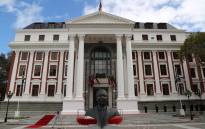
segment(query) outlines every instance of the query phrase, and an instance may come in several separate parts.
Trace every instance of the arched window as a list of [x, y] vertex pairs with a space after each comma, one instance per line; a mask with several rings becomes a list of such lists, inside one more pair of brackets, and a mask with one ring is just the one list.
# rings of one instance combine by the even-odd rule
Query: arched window
[[102, 76], [100, 77], [104, 76], [108, 76], [111, 75], [111, 54], [109, 50], [104, 47], [97, 47], [93, 49], [91, 53], [91, 63], [90, 67], [91, 75]]

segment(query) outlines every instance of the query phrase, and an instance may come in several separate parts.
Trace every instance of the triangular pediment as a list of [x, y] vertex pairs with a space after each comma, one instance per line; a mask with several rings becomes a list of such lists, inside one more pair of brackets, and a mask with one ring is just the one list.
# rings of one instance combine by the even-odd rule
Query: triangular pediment
[[134, 24], [135, 22], [131, 20], [124, 18], [114, 15], [104, 12], [97, 12], [90, 14], [80, 17], [76, 19], [66, 21], [67, 24]]

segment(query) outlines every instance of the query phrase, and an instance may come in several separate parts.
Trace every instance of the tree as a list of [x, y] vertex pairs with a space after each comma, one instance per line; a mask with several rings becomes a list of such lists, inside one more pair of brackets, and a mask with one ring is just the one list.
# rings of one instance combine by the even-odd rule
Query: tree
[[185, 40], [184, 45], [181, 46], [180, 55], [180, 56], [182, 60], [187, 59], [189, 59], [193, 55], [195, 59], [198, 73], [200, 82], [201, 92], [202, 94], [204, 91], [204, 89], [202, 80], [201, 65], [205, 65], [205, 32], [196, 32], [198, 33], [193, 33], [189, 35], [187, 39]]
[[6, 90], [7, 78], [9, 68], [10, 56], [11, 54], [10, 53], [6, 56], [5, 54], [1, 53], [0, 56], [0, 101], [4, 100]]

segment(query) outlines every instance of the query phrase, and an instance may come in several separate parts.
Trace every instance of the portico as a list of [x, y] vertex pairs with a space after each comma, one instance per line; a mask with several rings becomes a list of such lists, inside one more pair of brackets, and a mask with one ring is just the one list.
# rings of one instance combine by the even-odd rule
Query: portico
[[[124, 113], [138, 113], [138, 106], [136, 98], [134, 94], [134, 87], [133, 66], [132, 61], [131, 36], [131, 27], [134, 22], [123, 18], [118, 17], [102, 12], [96, 12], [96, 13], [82, 17], [73, 21], [68, 21], [67, 24], [70, 30], [69, 41], [68, 70], [67, 87], [67, 94], [63, 101], [63, 113], [75, 114], [79, 110], [83, 111], [88, 108], [92, 108], [94, 103], [94, 89], [98, 87], [103, 87], [108, 89], [109, 95], [109, 107], [115, 107], [115, 106], [119, 109], [123, 110]], [[99, 62], [95, 61], [95, 64], [91, 66], [91, 48], [95, 49], [97, 47], [100, 49], [109, 49], [109, 47], [113, 47], [110, 58], [111, 62], [110, 67], [101, 65], [99, 66], [95, 66]], [[90, 76], [93, 76], [99, 81], [91, 86], [89, 83]], [[114, 85], [109, 84], [109, 78], [107, 77], [112, 77], [116, 84]], [[96, 67], [94, 70], [88, 67]], [[126, 82], [124, 81], [126, 76], [128, 78]], [[81, 28], [84, 31], [81, 34]], [[96, 60], [104, 61], [100, 59]], [[109, 70], [111, 72], [105, 72]], [[87, 45], [90, 47], [85, 47]], [[83, 50], [86, 48], [88, 50]], [[104, 69], [104, 67], [109, 69]], [[100, 67], [98, 70], [97, 67]]]

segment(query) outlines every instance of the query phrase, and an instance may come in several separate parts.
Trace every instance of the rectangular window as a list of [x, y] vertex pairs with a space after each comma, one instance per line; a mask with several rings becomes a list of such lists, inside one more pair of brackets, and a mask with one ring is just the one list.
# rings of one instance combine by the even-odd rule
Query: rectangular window
[[65, 54], [65, 59], [67, 62], [68, 58], [68, 51], [66, 51]]
[[67, 69], [68, 65], [65, 65], [64, 72], [65, 77], [67, 77]]
[[28, 52], [21, 52], [21, 60], [28, 60]]
[[16, 90], [16, 96], [22, 96], [22, 92], [23, 90], [22, 85], [17, 85]]
[[26, 65], [20, 65], [19, 68], [19, 72], [18, 76], [24, 76], [26, 71]]
[[133, 60], [136, 59], [135, 52], [132, 52], [132, 58]]
[[179, 58], [179, 53], [177, 52], [173, 52], [173, 59], [174, 59], [178, 60]]
[[66, 85], [64, 85], [64, 92], [63, 93], [65, 98], [66, 94]]
[[135, 77], [136, 75], [136, 65], [133, 65], [133, 73]]
[[167, 24], [165, 23], [158, 23], [157, 25], [158, 29], [167, 29]]
[[153, 96], [154, 95], [153, 84], [147, 84], [147, 96]]
[[53, 41], [59, 41], [59, 35], [53, 35]]
[[144, 52], [144, 59], [146, 60], [150, 60], [151, 59], [150, 52]]
[[50, 65], [49, 77], [50, 76], [56, 76], [57, 74], [57, 65]]
[[44, 41], [45, 37], [45, 35], [39, 35], [39, 41]]
[[152, 69], [151, 65], [147, 64], [145, 66], [145, 75], [150, 76], [152, 75]]
[[144, 26], [145, 29], [153, 29], [153, 23], [147, 22], [149, 23], [145, 23]]
[[142, 36], [142, 40], [148, 40], [148, 35], [144, 34]]
[[196, 84], [192, 84], [191, 88], [194, 93], [197, 93], [198, 91], [198, 85]]
[[138, 96], [138, 88], [137, 84], [134, 84], [135, 92], [135, 96]]
[[33, 85], [32, 92], [32, 96], [38, 96], [39, 89], [39, 85]]
[[48, 85], [48, 97], [53, 97], [55, 92], [55, 85]]
[[170, 35], [171, 42], [172, 41], [176, 41], [176, 35]]
[[163, 52], [158, 52], [158, 55], [160, 60], [164, 60], [165, 58], [165, 53]]
[[158, 41], [162, 41], [162, 35], [156, 35], [156, 37]]
[[38, 62], [38, 60], [42, 60], [43, 58], [43, 52], [36, 52], [36, 58], [35, 58]]
[[58, 52], [51, 52], [51, 58], [49, 59], [54, 60], [56, 60], [54, 61], [58, 60]]
[[196, 78], [196, 75], [195, 68], [190, 68], [191, 76], [192, 78]]
[[41, 65], [35, 65], [34, 68], [34, 76], [40, 76], [41, 74]]
[[163, 91], [163, 95], [170, 95], [169, 90], [169, 85], [167, 84], [162, 84]]
[[183, 84], [179, 84], [178, 91], [178, 92], [180, 95], [184, 95], [184, 85]]
[[175, 69], [175, 74], [180, 75], [182, 75], [182, 72], [180, 64], [175, 64], [174, 67], [175, 67], [174, 71]]
[[162, 76], [168, 75], [167, 74], [167, 72], [166, 65], [162, 64], [161, 66], [160, 64], [160, 72]]
[[25, 41], [30, 41], [30, 37], [32, 37], [30, 35], [25, 35], [24, 40]]
[[202, 67], [203, 76], [205, 79], [205, 66], [203, 69]]

